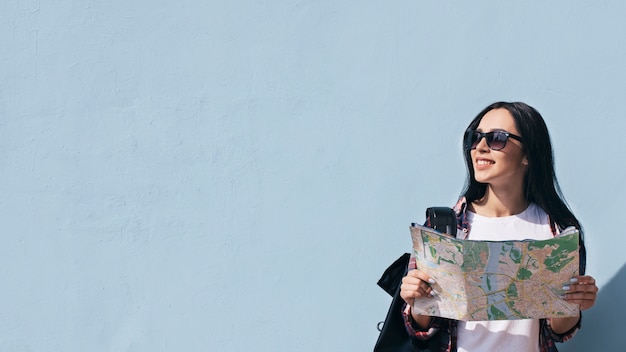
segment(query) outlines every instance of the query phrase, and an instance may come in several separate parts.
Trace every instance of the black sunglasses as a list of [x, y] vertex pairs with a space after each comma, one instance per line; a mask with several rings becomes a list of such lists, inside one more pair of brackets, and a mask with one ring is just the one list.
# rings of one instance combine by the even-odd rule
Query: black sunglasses
[[486, 133], [474, 130], [471, 130], [467, 132], [465, 140], [466, 140], [466, 147], [471, 150], [476, 148], [482, 138], [485, 138], [488, 147], [493, 150], [500, 150], [505, 148], [508, 139], [511, 138], [515, 139], [521, 142], [523, 142], [521, 137], [510, 133], [505, 131], [496, 131], [486, 132]]

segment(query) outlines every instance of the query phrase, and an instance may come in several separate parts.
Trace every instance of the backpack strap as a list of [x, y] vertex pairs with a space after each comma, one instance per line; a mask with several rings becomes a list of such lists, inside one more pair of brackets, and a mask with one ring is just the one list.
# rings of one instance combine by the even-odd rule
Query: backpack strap
[[467, 199], [463, 196], [458, 200], [457, 204], [453, 208], [456, 214], [457, 220], [457, 233], [456, 237], [460, 239], [466, 239], [469, 233], [470, 227], [469, 223], [467, 220], [467, 216], [466, 212], [467, 208]]

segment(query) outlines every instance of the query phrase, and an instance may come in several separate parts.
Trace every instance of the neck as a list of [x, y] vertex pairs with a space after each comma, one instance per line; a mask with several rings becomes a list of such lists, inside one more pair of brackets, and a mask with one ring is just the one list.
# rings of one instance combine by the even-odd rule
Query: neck
[[489, 217], [501, 217], [515, 215], [521, 213], [530, 205], [523, 195], [521, 190], [496, 190], [492, 187], [488, 186], [484, 195], [481, 199], [475, 200], [472, 204], [473, 211], [478, 214]]

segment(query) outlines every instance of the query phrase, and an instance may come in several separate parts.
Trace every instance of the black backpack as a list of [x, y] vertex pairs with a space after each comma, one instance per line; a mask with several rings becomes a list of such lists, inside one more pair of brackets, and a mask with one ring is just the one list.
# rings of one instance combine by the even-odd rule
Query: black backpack
[[[374, 352], [435, 352], [440, 351], [440, 343], [443, 332], [439, 331], [432, 337], [426, 341], [411, 337], [407, 332], [404, 323], [402, 312], [404, 301], [400, 296], [400, 288], [402, 279], [407, 273], [410, 256], [410, 253], [404, 253], [386, 269], [377, 284], [391, 296], [393, 297], [391, 304], [384, 322], [379, 322], [378, 327], [380, 334], [374, 348]], [[431, 207], [426, 210], [426, 225], [440, 232], [456, 236], [457, 223], [456, 216], [453, 209], [444, 207]]]

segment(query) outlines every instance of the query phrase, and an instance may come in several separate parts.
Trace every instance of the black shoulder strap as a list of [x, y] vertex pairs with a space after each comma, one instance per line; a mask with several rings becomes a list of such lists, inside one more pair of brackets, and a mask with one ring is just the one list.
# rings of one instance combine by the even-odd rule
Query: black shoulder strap
[[456, 237], [457, 225], [457, 219], [455, 211], [451, 208], [447, 207], [429, 207], [426, 211], [426, 226], [430, 227], [442, 233], [448, 234], [452, 236], [452, 237]]

